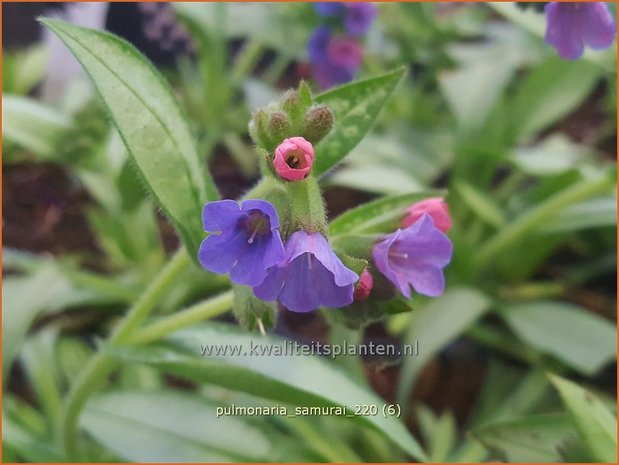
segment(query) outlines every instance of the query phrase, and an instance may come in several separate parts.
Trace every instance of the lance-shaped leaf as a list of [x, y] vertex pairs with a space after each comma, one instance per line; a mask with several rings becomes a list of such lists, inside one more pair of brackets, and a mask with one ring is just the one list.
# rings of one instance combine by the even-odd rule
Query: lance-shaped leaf
[[315, 153], [316, 157], [313, 172], [317, 176], [324, 174], [339, 162], [360, 142], [369, 130], [380, 112], [392, 95], [397, 85], [405, 74], [405, 69], [401, 68], [385, 75], [344, 85], [316, 96], [315, 102], [328, 105], [335, 115], [335, 125], [333, 129], [316, 147]]
[[[365, 386], [352, 379], [334, 365], [317, 356], [306, 356], [297, 354], [289, 341], [271, 336], [257, 338], [231, 325], [213, 323], [194, 327], [177, 332], [168, 339], [165, 345], [136, 348], [104, 347], [105, 351], [126, 361], [149, 364], [167, 372], [198, 382], [212, 384], [260, 397], [303, 407], [345, 407], [349, 420], [362, 422], [381, 432], [414, 458], [424, 460], [425, 454], [416, 440], [407, 430], [402, 421], [383, 412], [384, 401]], [[354, 416], [356, 405], [377, 405], [379, 414], [371, 416]]]
[[201, 225], [201, 210], [204, 203], [219, 197], [209, 173], [199, 158], [183, 113], [163, 78], [154, 68], [134, 47], [124, 40], [109, 33], [71, 25], [57, 20], [41, 19], [43, 24], [57, 34], [78, 60], [93, 82], [138, 169], [141, 178], [158, 203], [176, 227], [190, 254], [194, 255], [204, 234]]

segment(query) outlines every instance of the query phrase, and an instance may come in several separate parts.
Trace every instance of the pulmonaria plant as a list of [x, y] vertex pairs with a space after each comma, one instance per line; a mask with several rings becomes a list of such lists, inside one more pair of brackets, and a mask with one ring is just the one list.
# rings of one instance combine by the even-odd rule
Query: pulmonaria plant
[[355, 78], [361, 66], [363, 55], [362, 39], [372, 25], [377, 13], [376, 7], [370, 3], [317, 2], [314, 6], [317, 13], [326, 24], [320, 24], [314, 31], [308, 42], [308, 52], [313, 76], [321, 89], [325, 89], [351, 81]]
[[545, 37], [545, 41], [554, 47], [562, 58], [569, 60], [575, 60], [581, 57], [584, 52], [586, 46], [595, 49], [604, 49], [609, 47], [614, 43], [616, 32], [616, 22], [607, 5], [602, 2], [549, 2], [545, 8], [547, 27]]
[[[320, 308], [344, 308], [344, 313], [355, 310], [357, 305], [367, 309], [374, 305], [374, 282], [368, 258], [372, 257], [375, 266], [393, 285], [381, 279], [376, 299], [384, 298], [386, 285], [387, 299], [393, 299], [394, 286], [407, 298], [411, 297], [411, 285], [418, 293], [437, 297], [444, 289], [443, 269], [451, 259], [452, 244], [444, 233], [452, 226], [446, 202], [441, 198], [428, 198], [409, 206], [401, 220], [402, 228], [382, 236], [378, 241], [372, 236], [350, 256], [347, 249], [333, 248], [330, 242], [324, 201], [312, 168], [319, 154], [313, 149], [330, 131], [334, 122], [334, 115], [325, 104], [315, 104], [308, 88], [303, 83], [298, 92], [288, 92], [280, 104], [272, 104], [256, 112], [250, 124], [250, 133], [261, 156], [261, 166], [267, 188], [263, 193], [264, 199], [245, 200], [241, 205], [231, 200], [211, 202], [204, 207], [203, 216], [204, 229], [211, 234], [202, 242], [198, 256], [203, 267], [215, 273], [229, 273], [235, 289], [235, 305], [239, 321], [249, 321], [272, 313], [280, 306], [294, 312], [310, 312]], [[334, 15], [340, 10], [333, 6]]]

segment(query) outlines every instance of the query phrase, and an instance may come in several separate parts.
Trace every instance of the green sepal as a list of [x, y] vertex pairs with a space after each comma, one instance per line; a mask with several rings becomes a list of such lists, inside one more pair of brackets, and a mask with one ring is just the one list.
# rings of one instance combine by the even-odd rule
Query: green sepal
[[368, 260], [360, 258], [356, 258], [346, 254], [342, 253], [337, 253], [337, 250], [336, 253], [346, 267], [353, 271], [359, 276], [361, 275], [368, 265]]
[[282, 103], [281, 108], [288, 116], [291, 122], [291, 132], [298, 135], [301, 133], [302, 129], [303, 119], [307, 109], [307, 107], [301, 100], [297, 91], [290, 90], [285, 93]]
[[298, 93], [300, 101], [307, 107], [311, 106], [314, 100], [310, 89], [308, 85], [305, 81], [301, 81], [298, 88]]
[[266, 302], [255, 297], [251, 288], [247, 286], [233, 284], [234, 301], [233, 314], [241, 326], [250, 331], [255, 330], [258, 326], [258, 319], [260, 319], [265, 329], [273, 328], [275, 324], [277, 315], [277, 308], [275, 303], [271, 302]]
[[393, 315], [412, 311], [411, 305], [403, 299], [399, 297], [391, 300], [382, 300], [371, 297], [366, 300], [356, 302], [344, 308], [326, 310], [324, 313], [328, 321], [333, 324], [340, 324], [351, 329], [361, 329], [373, 323], [380, 322]]
[[371, 256], [371, 251], [373, 244], [382, 236], [373, 234], [352, 234], [348, 235], [339, 235], [332, 239], [331, 243], [334, 250], [338, 253], [345, 254], [363, 259], [369, 259]]

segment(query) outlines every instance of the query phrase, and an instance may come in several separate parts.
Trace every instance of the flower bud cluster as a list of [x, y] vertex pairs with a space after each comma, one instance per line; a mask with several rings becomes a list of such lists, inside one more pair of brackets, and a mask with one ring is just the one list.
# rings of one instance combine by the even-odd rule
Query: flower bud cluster
[[332, 112], [326, 105], [313, 103], [311, 95], [305, 84], [301, 83], [299, 91], [289, 90], [280, 104], [272, 104], [255, 112], [249, 126], [249, 132], [255, 144], [261, 149], [272, 155], [276, 147], [286, 139], [294, 137], [302, 137], [313, 145], [318, 144], [329, 132], [332, 128], [334, 123], [334, 116]]

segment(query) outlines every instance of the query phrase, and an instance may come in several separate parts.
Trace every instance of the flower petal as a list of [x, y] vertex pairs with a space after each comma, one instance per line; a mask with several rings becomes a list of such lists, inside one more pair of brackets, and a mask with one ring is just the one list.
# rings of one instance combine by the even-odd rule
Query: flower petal
[[286, 274], [286, 268], [277, 266], [269, 269], [264, 280], [260, 285], [253, 288], [254, 295], [262, 300], [269, 301], [273, 301], [277, 299], [281, 291], [284, 284], [284, 278]]
[[217, 235], [211, 235], [202, 241], [198, 254], [198, 258], [202, 266], [209, 271], [221, 274], [229, 272], [243, 250], [247, 240], [246, 234], [240, 228], [238, 231]]
[[587, 10], [585, 14], [583, 29], [584, 39], [588, 46], [594, 49], [604, 49], [610, 47], [614, 42], [616, 34], [616, 23], [607, 5], [602, 2], [597, 2], [586, 5]]
[[562, 58], [573, 60], [578, 59], [582, 54], [584, 50], [584, 42], [582, 37], [581, 22], [572, 10], [569, 4], [567, 10], [564, 5], [559, 2], [550, 2], [545, 8], [547, 20], [547, 26], [545, 38], [546, 42], [554, 47]]
[[315, 233], [309, 234], [304, 231], [296, 231], [290, 238], [287, 245], [288, 260], [293, 260], [302, 253], [309, 252], [328, 270], [334, 275], [335, 283], [339, 286], [344, 286], [355, 283], [360, 277], [345, 266], [333, 251], [324, 237], [319, 233]]
[[239, 219], [243, 214], [239, 205], [235, 201], [227, 199], [218, 201], [208, 202], [203, 208], [202, 215], [202, 219], [204, 230], [208, 232], [213, 232], [226, 231], [231, 229], [235, 226]]
[[270, 227], [273, 231], [273, 229], [279, 228], [279, 221], [277, 212], [274, 206], [269, 202], [264, 200], [256, 199], [244, 200], [241, 208], [243, 212], [248, 213], [252, 210], [259, 210], [263, 214], [269, 218], [270, 223]]
[[433, 266], [416, 266], [418, 267], [407, 269], [405, 275], [407, 280], [413, 287], [416, 292], [431, 297], [438, 297], [443, 293], [445, 284], [443, 273], [441, 269]]
[[290, 263], [287, 269], [285, 281], [282, 291], [279, 297], [281, 304], [291, 311], [304, 313], [317, 309], [320, 305], [319, 295], [323, 290], [316, 287], [312, 279], [314, 272], [310, 266], [312, 260], [311, 255], [308, 253], [300, 256]]

